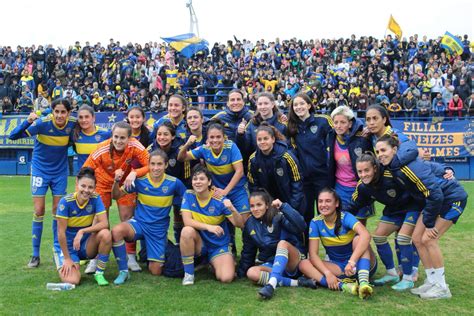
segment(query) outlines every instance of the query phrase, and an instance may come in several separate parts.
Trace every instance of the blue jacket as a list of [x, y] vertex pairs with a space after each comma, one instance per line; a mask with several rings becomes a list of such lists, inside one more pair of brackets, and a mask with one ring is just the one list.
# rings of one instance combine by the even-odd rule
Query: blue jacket
[[238, 277], [243, 277], [249, 268], [255, 265], [255, 261], [258, 251], [258, 260], [261, 262], [272, 262], [276, 253], [277, 245], [280, 240], [286, 240], [294, 246], [300, 249], [301, 253], [304, 253], [303, 246], [303, 235], [307, 227], [303, 217], [287, 203], [283, 203], [280, 209], [281, 213], [278, 213], [274, 218], [270, 227], [261, 221], [252, 216], [249, 217], [242, 232], [243, 242], [243, 247], [237, 273]]
[[296, 153], [301, 165], [301, 172], [306, 180], [308, 181], [315, 178], [322, 178], [326, 179], [328, 176], [327, 159], [328, 161], [327, 144], [327, 136], [332, 129], [333, 125], [331, 118], [325, 115], [320, 115], [316, 114], [303, 121], [298, 121], [298, 131], [296, 135], [290, 138], [290, 142]]
[[381, 165], [381, 176], [376, 182], [366, 185], [360, 180], [354, 192], [348, 209], [343, 211], [348, 211], [355, 215], [359, 209], [370, 205], [375, 201], [376, 201], [384, 205], [383, 214], [385, 216], [394, 216], [406, 213], [412, 211], [421, 211], [425, 205], [424, 201], [416, 200], [411, 196], [409, 192], [402, 187], [393, 177], [390, 171], [385, 169]]
[[246, 106], [239, 112], [233, 112], [228, 108], [218, 113], [212, 117], [212, 119], [217, 118], [224, 123], [225, 133], [228, 139], [233, 141], [238, 145], [241, 152], [243, 148], [240, 148], [236, 141], [238, 125], [241, 123], [242, 119], [245, 119], [247, 122], [251, 120], [253, 114]]
[[459, 183], [455, 180], [446, 180], [441, 176], [437, 176], [433, 169], [433, 163], [426, 163], [419, 158], [413, 160], [404, 165], [403, 157], [399, 153], [392, 161], [388, 168], [394, 177], [411, 195], [415, 199], [419, 201], [425, 201], [426, 205], [423, 211], [423, 222], [428, 229], [434, 227], [437, 217], [440, 213], [443, 206], [457, 201], [461, 201], [467, 199], [467, 193]]
[[260, 188], [265, 188], [273, 198], [277, 198], [284, 202], [288, 203], [302, 214], [304, 214], [305, 201], [303, 191], [303, 184], [300, 172], [299, 163], [296, 157], [288, 149], [287, 144], [281, 141], [276, 141], [272, 151], [269, 155], [264, 155], [259, 149], [250, 156], [248, 167], [248, 176], [250, 191]]
[[[359, 156], [364, 153], [368, 151], [373, 152], [373, 148], [371, 142], [366, 138], [362, 136], [363, 124], [361, 120], [357, 119], [353, 120], [353, 125], [348, 136], [344, 137], [345, 147], [348, 148], [353, 171], [356, 176], [357, 181], [358, 179], [356, 167], [356, 161]], [[335, 143], [337, 134], [333, 128], [329, 133], [327, 138], [327, 142], [329, 151], [328, 161], [328, 165], [329, 185], [334, 188], [336, 180], [335, 178], [336, 170], [336, 162], [334, 157], [335, 151]]]
[[[256, 131], [259, 126], [255, 124], [252, 119], [246, 124], [245, 134], [237, 134], [236, 143], [243, 154], [248, 157], [257, 149], [256, 136]], [[287, 135], [287, 123], [282, 121], [275, 113], [272, 117], [265, 121], [276, 128], [283, 135]]]

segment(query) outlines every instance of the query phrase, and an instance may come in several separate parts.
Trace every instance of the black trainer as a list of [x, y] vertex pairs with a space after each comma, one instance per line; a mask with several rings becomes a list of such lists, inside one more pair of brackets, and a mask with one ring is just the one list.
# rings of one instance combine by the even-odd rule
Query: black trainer
[[37, 268], [40, 264], [40, 257], [35, 256], [31, 256], [30, 260], [29, 261], [27, 266], [29, 267], [27, 268]]
[[301, 276], [303, 277], [299, 277], [297, 281], [298, 281], [298, 287], [304, 287], [313, 289], [317, 289], [318, 287], [317, 283], [315, 280]]
[[274, 293], [274, 289], [272, 285], [268, 284], [267, 284], [258, 291], [258, 293], [262, 299], [271, 299]]

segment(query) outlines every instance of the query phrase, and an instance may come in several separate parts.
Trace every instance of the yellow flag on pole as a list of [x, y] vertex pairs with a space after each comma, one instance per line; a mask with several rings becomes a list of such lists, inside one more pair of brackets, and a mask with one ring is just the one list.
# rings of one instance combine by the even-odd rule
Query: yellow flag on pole
[[388, 26], [387, 28], [394, 33], [400, 40], [402, 36], [402, 31], [399, 25], [395, 20], [391, 14], [388, 24]]

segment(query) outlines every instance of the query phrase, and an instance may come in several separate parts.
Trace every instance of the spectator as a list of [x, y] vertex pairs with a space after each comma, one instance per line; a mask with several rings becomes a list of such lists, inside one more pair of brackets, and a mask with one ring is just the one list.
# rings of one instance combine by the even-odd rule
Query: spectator
[[418, 115], [419, 117], [426, 118], [430, 116], [431, 114], [431, 104], [427, 94], [425, 92], [423, 95], [422, 93], [421, 99], [417, 101], [416, 106], [416, 107], [418, 111]]
[[416, 109], [417, 100], [415, 96], [413, 94], [411, 90], [407, 90], [407, 94], [406, 95], [403, 99], [402, 106], [405, 113], [405, 117], [413, 118], [414, 114], [414, 110]]
[[472, 93], [464, 102], [464, 106], [466, 113], [467, 116], [474, 116], [474, 93]]
[[452, 117], [457, 111], [457, 116], [458, 118], [462, 117], [463, 104], [462, 100], [459, 96], [458, 94], [454, 94], [453, 99], [451, 99], [448, 105], [448, 113], [449, 117]]
[[447, 106], [443, 98], [441, 93], [438, 93], [432, 102], [432, 110], [434, 111], [435, 115], [440, 117], [444, 117], [446, 113]]
[[471, 93], [471, 89], [466, 82], [467, 81], [463, 78], [460, 79], [460, 84], [457, 88], [456, 86], [454, 93], [458, 95], [461, 100], [465, 100], [469, 97]]

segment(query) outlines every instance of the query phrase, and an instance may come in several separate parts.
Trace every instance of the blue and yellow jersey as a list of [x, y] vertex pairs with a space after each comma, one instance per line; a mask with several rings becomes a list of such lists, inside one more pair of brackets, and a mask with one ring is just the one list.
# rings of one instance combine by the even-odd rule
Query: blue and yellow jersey
[[[391, 136], [395, 134], [398, 138], [400, 143], [403, 143], [409, 140], [409, 138], [403, 133], [398, 130], [393, 128], [390, 126], [386, 126], [382, 136], [389, 135], [387, 136]], [[372, 134], [370, 137], [374, 150], [375, 152], [375, 146], [377, 142], [378, 138], [374, 135]]]
[[[215, 154], [209, 146], [205, 145], [199, 147], [195, 149], [191, 150], [192, 159], [203, 159], [206, 163], [207, 168], [212, 174], [212, 181], [215, 186], [224, 190], [231, 180], [235, 172], [233, 165], [239, 162], [242, 162], [242, 156], [236, 144], [228, 140], [224, 142], [223, 148], [219, 154]], [[243, 176], [229, 194], [245, 186], [246, 178]]]
[[77, 154], [78, 160], [78, 167], [81, 168], [88, 157], [90, 153], [92, 153], [98, 146], [98, 144], [110, 138], [112, 133], [108, 130], [95, 126], [95, 130], [89, 134], [80, 131], [78, 136], [75, 142], [75, 149]]
[[171, 122], [175, 128], [176, 130], [176, 136], [184, 140], [186, 139], [186, 122], [184, 118], [176, 125], [173, 122], [170, 118], [168, 114], [166, 114], [155, 122], [153, 125], [153, 130], [152, 134], [149, 138], [155, 140], [156, 138], [156, 134], [159, 127], [160, 126], [165, 122]]
[[73, 117], [69, 117], [65, 125], [61, 128], [56, 125], [52, 115], [48, 115], [47, 117], [43, 117], [34, 121], [31, 125], [25, 120], [13, 130], [9, 137], [11, 139], [15, 139], [36, 136], [32, 160], [32, 173], [36, 175], [46, 174], [49, 175], [56, 175], [67, 174], [68, 166], [68, 145], [77, 120]]
[[219, 247], [228, 245], [230, 242], [230, 237], [228, 225], [226, 218], [232, 216], [231, 211], [224, 206], [222, 199], [218, 199], [212, 196], [212, 191], [208, 200], [204, 201], [199, 200], [194, 191], [190, 190], [187, 190], [184, 195], [181, 207], [181, 212], [187, 212], [191, 213], [193, 219], [199, 222], [211, 225], [218, 225], [222, 227], [224, 231], [224, 233], [220, 238], [214, 234], [204, 230], [199, 231], [201, 237], [207, 247]]
[[134, 218], [138, 221], [143, 223], [152, 224], [161, 223], [169, 225], [169, 214], [172, 205], [180, 204], [182, 197], [186, 190], [186, 188], [180, 180], [174, 177], [165, 174], [162, 180], [157, 183], [153, 182], [148, 173], [146, 176], [136, 179], [133, 186], [127, 191], [124, 186], [120, 189], [125, 193], [137, 193], [137, 204], [135, 210]]
[[106, 210], [100, 197], [98, 194], [93, 194], [88, 201], [84, 205], [80, 205], [77, 199], [77, 193], [73, 193], [65, 196], [59, 201], [56, 217], [68, 220], [66, 235], [68, 244], [72, 243], [76, 235], [78, 230], [92, 225], [95, 215], [105, 214]]
[[324, 220], [323, 216], [318, 216], [313, 219], [310, 224], [309, 239], [319, 239], [325, 249], [327, 254], [332, 261], [343, 262], [349, 260], [353, 252], [352, 243], [356, 233], [353, 229], [359, 222], [351, 213], [341, 212], [341, 225], [337, 237], [334, 231], [335, 226], [329, 226]]

